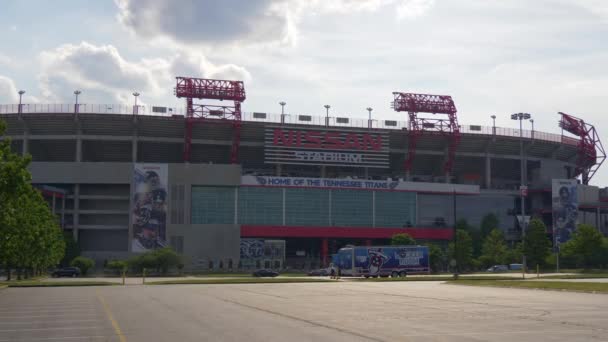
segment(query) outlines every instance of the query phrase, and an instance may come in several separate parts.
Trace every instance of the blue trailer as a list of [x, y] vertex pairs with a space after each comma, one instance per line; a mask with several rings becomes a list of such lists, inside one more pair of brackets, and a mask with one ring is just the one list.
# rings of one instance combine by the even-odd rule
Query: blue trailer
[[333, 257], [333, 261], [334, 267], [339, 267], [340, 272], [343, 276], [366, 277], [385, 277], [389, 276], [396, 277], [401, 277], [413, 274], [430, 274], [430, 269], [429, 250], [427, 246], [349, 246], [340, 249]]

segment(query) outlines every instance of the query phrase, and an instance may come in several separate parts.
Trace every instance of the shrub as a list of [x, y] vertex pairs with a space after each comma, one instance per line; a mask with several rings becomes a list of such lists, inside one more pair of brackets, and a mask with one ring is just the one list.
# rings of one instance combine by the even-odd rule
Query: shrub
[[128, 266], [132, 271], [137, 273], [142, 272], [144, 268], [150, 270], [155, 270], [160, 273], [167, 274], [170, 268], [177, 267], [182, 263], [182, 257], [171, 249], [169, 247], [147, 252], [132, 258], [128, 260]]
[[114, 271], [120, 274], [126, 271], [128, 267], [128, 265], [127, 261], [117, 260], [112, 261], [108, 262], [106, 268], [110, 270]]
[[89, 269], [93, 268], [95, 265], [95, 261], [92, 259], [80, 256], [78, 256], [71, 261], [70, 265], [73, 267], [78, 267], [81, 271], [83, 275], [86, 275]]

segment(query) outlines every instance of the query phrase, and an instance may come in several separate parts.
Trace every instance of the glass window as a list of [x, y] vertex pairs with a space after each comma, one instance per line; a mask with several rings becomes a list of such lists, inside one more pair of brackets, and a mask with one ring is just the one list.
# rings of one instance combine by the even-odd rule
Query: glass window
[[234, 224], [234, 201], [235, 191], [233, 187], [212, 187], [194, 186], [192, 189], [191, 200], [192, 198], [191, 209], [191, 224]]
[[394, 192], [378, 191], [375, 195], [375, 227], [401, 227], [416, 226], [416, 194], [409, 192]]
[[372, 191], [346, 190], [336, 190], [331, 193], [332, 201], [331, 209], [332, 213], [332, 226], [357, 226], [372, 227]]
[[238, 221], [240, 224], [261, 225], [282, 225], [282, 219], [283, 207], [282, 202], [283, 198], [282, 189], [272, 188], [240, 187], [238, 195]]
[[329, 191], [324, 189], [286, 189], [286, 225], [291, 226], [327, 226], [329, 223]]

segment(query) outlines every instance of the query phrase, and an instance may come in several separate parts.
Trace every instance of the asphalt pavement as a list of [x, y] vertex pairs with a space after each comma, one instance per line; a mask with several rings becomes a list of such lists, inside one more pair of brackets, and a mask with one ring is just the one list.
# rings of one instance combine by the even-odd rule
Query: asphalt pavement
[[132, 286], [34, 288], [11, 288], [0, 290], [0, 341], [239, 341], [514, 341], [608, 341], [608, 295], [517, 289], [474, 287], [444, 284], [440, 282], [334, 282], [332, 283]]

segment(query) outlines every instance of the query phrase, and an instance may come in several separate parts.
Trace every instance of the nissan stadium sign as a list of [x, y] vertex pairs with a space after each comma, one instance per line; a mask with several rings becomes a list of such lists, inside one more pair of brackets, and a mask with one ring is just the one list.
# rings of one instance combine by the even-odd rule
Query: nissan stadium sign
[[266, 127], [265, 136], [265, 162], [273, 164], [317, 165], [383, 168], [389, 168], [388, 143], [388, 135], [384, 133], [371, 131], [344, 131], [332, 129], [275, 127]]

